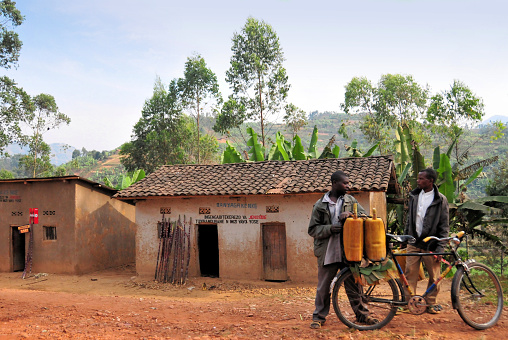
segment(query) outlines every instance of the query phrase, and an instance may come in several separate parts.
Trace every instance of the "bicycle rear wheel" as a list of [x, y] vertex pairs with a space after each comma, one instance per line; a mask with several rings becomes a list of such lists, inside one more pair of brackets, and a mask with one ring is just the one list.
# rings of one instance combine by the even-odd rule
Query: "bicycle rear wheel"
[[495, 325], [499, 319], [501, 315], [503, 307], [503, 294], [501, 285], [497, 277], [493, 271], [484, 264], [474, 262], [467, 265], [469, 272], [462, 267], [458, 269], [453, 279], [451, 292], [453, 305], [457, 310], [462, 319], [470, 326], [478, 330], [486, 329]]
[[[398, 307], [392, 302], [401, 301], [402, 297], [399, 293], [399, 289], [396, 281], [392, 279], [387, 281], [383, 279], [376, 284], [370, 286], [366, 286], [356, 283], [352, 272], [347, 268], [341, 271], [338, 275], [338, 279], [334, 286], [332, 293], [332, 301], [335, 312], [338, 317], [346, 326], [360, 330], [372, 330], [381, 328], [390, 322], [396, 313]], [[366, 322], [367, 316], [371, 321], [370, 323]]]

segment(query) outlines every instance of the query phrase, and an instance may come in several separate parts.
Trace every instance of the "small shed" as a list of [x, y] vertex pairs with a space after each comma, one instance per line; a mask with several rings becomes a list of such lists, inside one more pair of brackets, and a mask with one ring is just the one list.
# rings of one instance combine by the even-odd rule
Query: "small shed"
[[[30, 232], [33, 236], [32, 255], [33, 263], [32, 272], [81, 274], [111, 267], [135, 263], [135, 207], [131, 204], [111, 198], [117, 190], [77, 176], [65, 176], [64, 177], [36, 178], [0, 180], [0, 272], [23, 271], [29, 247]], [[29, 213], [31, 208], [38, 208], [38, 224], [34, 224], [29, 233], [21, 233], [19, 227], [29, 224]]]
[[133, 201], [136, 207], [136, 268], [138, 275], [155, 277], [160, 236], [157, 227], [163, 216], [173, 219], [192, 219], [189, 276], [213, 276], [236, 279], [259, 279], [279, 281], [315, 281], [317, 269], [316, 260], [313, 254], [313, 239], [306, 233], [313, 205], [330, 187], [330, 175], [337, 170], [343, 170], [349, 177], [351, 192], [365, 209], [377, 208], [378, 215], [386, 220], [386, 194], [397, 189], [393, 160], [390, 155], [377, 157], [254, 162], [214, 165], [181, 165], [163, 166], [142, 180], [114, 195], [120, 200]]

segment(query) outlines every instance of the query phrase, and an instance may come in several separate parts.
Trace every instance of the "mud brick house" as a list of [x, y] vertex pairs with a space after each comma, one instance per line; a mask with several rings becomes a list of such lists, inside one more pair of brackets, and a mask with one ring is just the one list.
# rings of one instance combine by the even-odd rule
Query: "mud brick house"
[[139, 276], [154, 276], [159, 244], [157, 226], [163, 215], [174, 220], [185, 215], [186, 219], [192, 218], [190, 276], [208, 275], [238, 279], [259, 279], [281, 281], [290, 280], [302, 282], [315, 280], [317, 269], [316, 260], [313, 254], [313, 239], [306, 233], [313, 205], [330, 187], [330, 175], [337, 170], [342, 170], [349, 176], [351, 192], [366, 209], [377, 208], [378, 216], [386, 218], [386, 193], [396, 191], [395, 171], [392, 158], [388, 156], [377, 157], [329, 159], [300, 161], [278, 161], [213, 165], [185, 165], [163, 166], [142, 180], [115, 195], [120, 200], [134, 201], [136, 208], [136, 269]]
[[0, 272], [23, 271], [25, 256], [29, 248], [29, 233], [20, 233], [18, 227], [29, 223], [30, 208], [38, 208], [38, 224], [33, 224], [33, 263], [32, 272], [79, 274], [135, 262], [135, 206], [111, 197], [118, 191], [76, 176], [24, 179], [0, 180]]

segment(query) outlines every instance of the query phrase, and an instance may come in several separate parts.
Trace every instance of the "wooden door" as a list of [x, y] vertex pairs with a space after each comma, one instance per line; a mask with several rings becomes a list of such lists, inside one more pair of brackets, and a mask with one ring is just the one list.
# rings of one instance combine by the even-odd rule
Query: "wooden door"
[[287, 265], [286, 242], [286, 232], [284, 223], [266, 223], [261, 225], [262, 229], [263, 247], [263, 258], [264, 278], [268, 281], [287, 281]]

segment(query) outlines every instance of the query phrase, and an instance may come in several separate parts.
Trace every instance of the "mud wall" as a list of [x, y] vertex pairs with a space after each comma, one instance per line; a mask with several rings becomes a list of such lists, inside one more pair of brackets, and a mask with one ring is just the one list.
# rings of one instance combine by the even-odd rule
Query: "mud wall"
[[133, 264], [135, 260], [135, 207], [124, 202], [114, 199], [109, 196], [96, 191], [91, 186], [78, 184], [76, 190], [75, 214], [76, 218], [75, 243], [76, 247], [75, 251], [76, 261], [74, 272], [78, 274], [128, 264]]
[[[317, 261], [313, 254], [313, 240], [307, 233], [308, 224], [314, 203], [320, 198], [322, 194], [299, 195], [238, 196], [240, 197], [222, 196], [175, 198], [156, 198], [136, 202], [136, 223], [138, 227], [136, 235], [136, 268], [138, 275], [153, 279], [156, 265], [159, 242], [157, 235], [157, 222], [161, 220], [161, 211], [172, 212], [164, 215], [174, 220], [179, 217], [193, 220], [193, 229], [191, 235], [191, 256], [189, 276], [200, 276], [199, 258], [197, 242], [197, 225], [217, 225], [219, 256], [219, 277], [238, 279], [264, 279], [263, 262], [263, 250], [261, 224], [269, 222], [280, 222], [286, 225], [287, 280], [299, 282], [315, 282], [317, 273]], [[371, 198], [368, 192], [355, 194], [355, 196], [366, 210], [370, 210]]]

